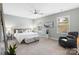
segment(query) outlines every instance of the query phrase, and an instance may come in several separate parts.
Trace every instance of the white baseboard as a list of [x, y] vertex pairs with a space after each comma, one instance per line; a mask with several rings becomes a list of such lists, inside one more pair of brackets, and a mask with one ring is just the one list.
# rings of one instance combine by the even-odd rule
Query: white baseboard
[[58, 38], [50, 37], [49, 38], [50, 39], [59, 41], [58, 40]]

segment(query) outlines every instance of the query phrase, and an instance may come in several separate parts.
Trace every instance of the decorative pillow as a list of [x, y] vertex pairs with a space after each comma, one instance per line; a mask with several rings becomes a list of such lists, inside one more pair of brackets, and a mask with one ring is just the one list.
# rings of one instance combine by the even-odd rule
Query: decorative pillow
[[61, 39], [66, 42], [67, 42], [67, 39]]

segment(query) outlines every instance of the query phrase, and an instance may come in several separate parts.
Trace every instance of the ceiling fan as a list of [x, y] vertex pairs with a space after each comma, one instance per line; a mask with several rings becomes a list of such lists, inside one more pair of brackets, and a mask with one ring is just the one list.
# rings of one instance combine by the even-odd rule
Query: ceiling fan
[[38, 10], [36, 9], [31, 12], [35, 15], [43, 15], [45, 13], [41, 13], [40, 10]]

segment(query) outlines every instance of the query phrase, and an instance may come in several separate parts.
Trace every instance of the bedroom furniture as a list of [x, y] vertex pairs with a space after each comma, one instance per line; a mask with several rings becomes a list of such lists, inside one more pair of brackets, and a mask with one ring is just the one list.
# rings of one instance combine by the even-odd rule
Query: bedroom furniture
[[14, 33], [21, 33], [27, 30], [25, 29], [27, 28], [21, 29], [23, 28], [16, 28], [15, 30], [14, 28]]
[[77, 42], [78, 32], [69, 32], [67, 36], [65, 37], [59, 37], [59, 43], [62, 47], [67, 48], [77, 48]]
[[34, 42], [39, 41], [39, 38], [37, 37], [33, 37], [35, 38], [26, 39], [28, 38], [24, 39], [25, 43], [30, 43]]
[[12, 40], [12, 35], [13, 34], [9, 33], [7, 35], [7, 40]]
[[25, 32], [21, 33], [15, 33], [14, 36], [20, 44], [24, 39], [25, 43], [29, 43], [40, 39], [37, 37], [39, 37], [38, 33], [34, 32]]
[[7, 40], [12, 40], [12, 34], [11, 36], [7, 36]]
[[76, 40], [78, 37], [78, 32], [69, 32], [68, 35], [72, 35], [75, 36]]

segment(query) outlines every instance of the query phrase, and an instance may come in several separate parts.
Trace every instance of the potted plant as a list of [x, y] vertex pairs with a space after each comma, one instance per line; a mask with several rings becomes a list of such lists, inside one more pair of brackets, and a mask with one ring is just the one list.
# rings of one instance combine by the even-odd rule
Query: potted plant
[[8, 55], [16, 55], [16, 47], [17, 49], [16, 45], [15, 43], [12, 47], [11, 44], [7, 52]]

